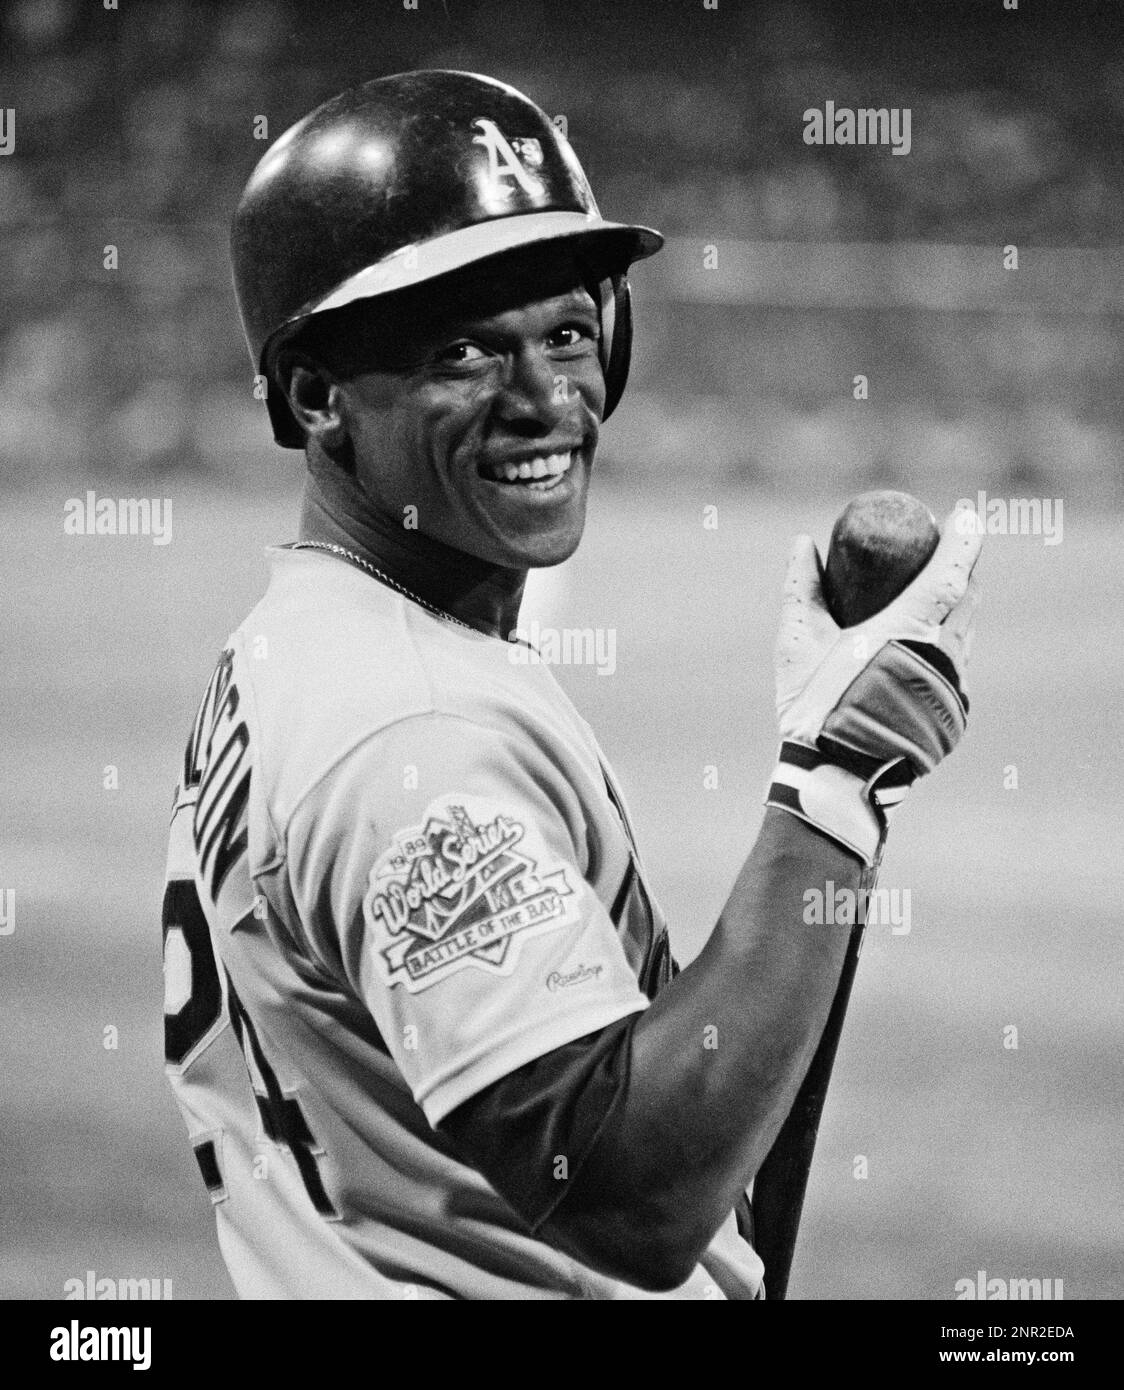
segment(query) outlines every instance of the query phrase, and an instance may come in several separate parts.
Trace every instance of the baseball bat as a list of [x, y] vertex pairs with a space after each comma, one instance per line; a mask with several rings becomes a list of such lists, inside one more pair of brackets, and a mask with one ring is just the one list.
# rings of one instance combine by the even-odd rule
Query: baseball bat
[[[820, 1041], [790, 1111], [754, 1180], [752, 1203], [754, 1245], [764, 1264], [766, 1301], [785, 1300], [817, 1136], [862, 945], [864, 922], [861, 918], [852, 926], [837, 988]], [[882, 609], [913, 580], [930, 558], [939, 538], [936, 523], [926, 507], [906, 493], [879, 490], [853, 499], [834, 525], [823, 575], [823, 595], [830, 614], [840, 627], [851, 627]], [[864, 866], [860, 877], [859, 902], [866, 902], [877, 881], [878, 865]]]

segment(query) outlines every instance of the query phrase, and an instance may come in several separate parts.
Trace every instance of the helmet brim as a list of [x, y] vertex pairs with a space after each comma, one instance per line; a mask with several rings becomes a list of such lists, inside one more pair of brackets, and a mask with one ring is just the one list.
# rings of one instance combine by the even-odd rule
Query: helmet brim
[[614, 223], [573, 211], [550, 211], [495, 219], [461, 228], [416, 246], [408, 246], [350, 276], [328, 294], [293, 316], [295, 320], [341, 308], [356, 301], [406, 289], [519, 249], [554, 242], [579, 242], [582, 257], [608, 273], [624, 271], [630, 264], [655, 254], [665, 242], [660, 233], [644, 226]]

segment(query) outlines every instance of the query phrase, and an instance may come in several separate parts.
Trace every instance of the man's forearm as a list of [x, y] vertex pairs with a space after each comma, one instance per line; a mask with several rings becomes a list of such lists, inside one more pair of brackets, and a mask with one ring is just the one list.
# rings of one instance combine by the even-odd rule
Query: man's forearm
[[826, 892], [829, 879], [839, 888], [858, 889], [861, 869], [858, 859], [786, 812], [770, 809], [712, 936], [697, 960], [662, 990], [632, 1029], [629, 1082], [544, 1231], [585, 1252], [652, 1241], [651, 1252], [638, 1251], [641, 1264], [689, 1269], [763, 1161], [788, 1112], [821, 1035], [837, 985], [849, 934], [847, 927], [807, 925], [805, 891]]
[[615, 1276], [649, 1288], [673, 1288], [684, 1279], [767, 1155], [798, 1093], [830, 1014], [851, 934], [850, 925], [823, 927], [806, 922], [806, 892], [827, 893], [829, 880], [858, 894], [865, 865], [877, 865], [887, 816], [916, 778], [932, 770], [960, 741], [968, 712], [961, 679], [977, 596], [971, 578], [982, 540], [949, 516], [931, 561], [897, 599], [855, 627], [840, 630], [824, 603], [822, 565], [810, 536], [797, 536], [790, 559], [776, 649], [778, 723], [782, 741], [764, 824], [713, 935], [697, 961], [659, 993], [649, 1008], [527, 1064], [460, 1107], [443, 1122], [459, 1151], [489, 1177], [540, 1237]]

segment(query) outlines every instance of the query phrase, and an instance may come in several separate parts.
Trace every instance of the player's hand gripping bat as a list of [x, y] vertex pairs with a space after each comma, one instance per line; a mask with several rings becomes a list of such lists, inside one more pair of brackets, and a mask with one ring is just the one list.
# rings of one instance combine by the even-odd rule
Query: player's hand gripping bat
[[[773, 784], [769, 799], [847, 842], [864, 860], [858, 901], [865, 903], [877, 879], [887, 811], [904, 795], [913, 777], [929, 770], [959, 739], [967, 709], [959, 677], [977, 595], [968, 582], [981, 544], [977, 531], [950, 517], [941, 536], [929, 510], [908, 494], [879, 490], [853, 499], [835, 524], [818, 588], [810, 574], [800, 575], [799, 541], [785, 595], [807, 609], [782, 623], [778, 684], [782, 736], [797, 740], [781, 746], [805, 768], [778, 774], [788, 785]], [[753, 1191], [754, 1243], [764, 1262], [767, 1300], [785, 1299], [814, 1145], [861, 948], [863, 917], [853, 925], [837, 990], [820, 1042], [788, 1116], [755, 1179]], [[896, 751], [902, 755], [883, 779], [883, 801], [874, 789], [881, 774], [874, 774], [867, 788], [882, 828], [874, 837], [849, 810], [832, 808], [831, 776], [852, 757], [851, 769], [863, 775]], [[938, 709], [934, 732], [912, 728], [910, 711], [897, 707], [894, 691], [918, 678], [908, 663], [916, 658], [927, 666], [920, 679], [931, 684], [929, 703]], [[834, 749], [826, 794], [806, 777], [818, 750]], [[862, 661], [889, 647], [899, 649], [887, 659], [882, 683]], [[864, 744], [865, 730], [882, 719], [889, 735], [882, 748], [877, 737]], [[854, 695], [859, 717], [842, 708], [864, 680], [869, 688]], [[930, 572], [909, 589], [928, 564]], [[892, 725], [903, 735], [896, 743]], [[806, 650], [818, 638], [819, 650]]]

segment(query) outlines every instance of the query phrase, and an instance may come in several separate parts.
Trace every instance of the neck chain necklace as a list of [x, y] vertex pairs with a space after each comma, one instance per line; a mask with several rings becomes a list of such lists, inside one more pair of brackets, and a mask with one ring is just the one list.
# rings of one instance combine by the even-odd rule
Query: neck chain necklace
[[326, 542], [306, 541], [291, 543], [287, 548], [293, 550], [314, 549], [334, 554], [349, 561], [374, 577], [385, 585], [395, 590], [433, 615], [479, 635], [481, 630], [474, 627], [451, 614], [430, 604], [358, 555], [340, 545]]

